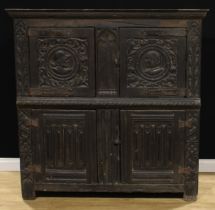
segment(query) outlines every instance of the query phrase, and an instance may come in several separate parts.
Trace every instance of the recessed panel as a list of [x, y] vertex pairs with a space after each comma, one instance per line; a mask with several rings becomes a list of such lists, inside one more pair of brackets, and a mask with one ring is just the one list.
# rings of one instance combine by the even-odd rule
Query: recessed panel
[[183, 158], [181, 154], [183, 150], [183, 128], [178, 128], [178, 120], [184, 118], [184, 112], [158, 111], [122, 111], [121, 113], [121, 139], [123, 151], [122, 157], [123, 173], [123, 179], [125, 182], [138, 183], [178, 183], [183, 182], [179, 174], [178, 176], [178, 165], [183, 166]]
[[93, 96], [94, 94], [95, 81], [94, 68], [94, 29], [90, 28], [64, 28], [66, 29], [58, 28], [45, 28], [47, 29], [29, 28], [30, 48], [30, 68], [31, 82], [30, 95], [53, 96], [51, 95], [60, 96], [68, 95], [71, 96]]
[[120, 31], [120, 40], [121, 58], [120, 75], [121, 90], [120, 94], [123, 96], [159, 97], [166, 96], [185, 96], [185, 85], [184, 81], [185, 71], [186, 35], [184, 30], [182, 29], [146, 28], [137, 29], [133, 28], [122, 28]]
[[64, 111], [56, 110], [47, 110], [37, 113], [35, 110], [33, 114], [39, 116], [39, 126], [41, 126], [41, 130], [38, 137], [39, 138], [37, 144], [39, 144], [38, 150], [36, 152], [37, 161], [40, 162], [41, 168], [40, 174], [36, 174], [39, 182], [61, 182], [63, 181], [73, 183], [85, 183], [96, 182], [96, 136], [96, 116], [95, 111], [72, 111], [62, 110]]

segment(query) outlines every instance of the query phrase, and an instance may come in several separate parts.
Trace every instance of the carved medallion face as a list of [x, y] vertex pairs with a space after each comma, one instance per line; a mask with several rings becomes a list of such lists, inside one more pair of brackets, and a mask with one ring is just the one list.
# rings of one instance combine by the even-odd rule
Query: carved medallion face
[[74, 76], [78, 69], [78, 60], [74, 53], [70, 48], [64, 47], [55, 47], [48, 52], [48, 63], [47, 65], [49, 73], [52, 77], [58, 80], [68, 80], [72, 78]]
[[[35, 84], [35, 88], [37, 83], [38, 88], [46, 90], [41, 92], [38, 94], [45, 95], [49, 95], [56, 94], [56, 92], [60, 95], [84, 95], [93, 94], [94, 90], [93, 86], [94, 84], [94, 77], [89, 76], [94, 74], [94, 51], [93, 46], [94, 41], [93, 39], [94, 33], [93, 29], [83, 28], [71, 28], [73, 29], [65, 28], [67, 29], [61, 28], [63, 29], [32, 29], [32, 34], [36, 33], [35, 36], [32, 36], [32, 43], [36, 43], [30, 47], [33, 52], [36, 45], [37, 50], [33, 55], [31, 59], [34, 59], [38, 65], [33, 65], [33, 71], [38, 74], [38, 78]], [[92, 85], [92, 88], [89, 86]], [[53, 91], [54, 88], [56, 91]]]
[[137, 65], [137, 70], [140, 75], [141, 76], [147, 80], [149, 80], [153, 81], [162, 79], [168, 72], [170, 66], [169, 65], [169, 61], [168, 57], [163, 50], [158, 47], [147, 47], [143, 49], [139, 52], [139, 53]]

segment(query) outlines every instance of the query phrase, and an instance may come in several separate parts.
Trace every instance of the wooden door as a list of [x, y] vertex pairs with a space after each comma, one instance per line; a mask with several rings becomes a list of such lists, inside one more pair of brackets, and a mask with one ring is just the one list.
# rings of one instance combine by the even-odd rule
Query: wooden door
[[30, 28], [28, 32], [30, 45], [30, 84], [29, 95], [34, 96], [95, 96], [95, 73], [94, 37], [94, 28], [43, 28], [35, 28]]
[[180, 122], [184, 120], [185, 115], [183, 111], [137, 111], [121, 110], [121, 132], [122, 154], [122, 181], [125, 183], [160, 183], [164, 184], [183, 183], [183, 177], [180, 173], [180, 168], [184, 166], [184, 127], [180, 126]]
[[119, 110], [117, 109], [100, 109], [98, 110], [97, 111], [97, 144], [98, 152], [97, 156], [98, 162], [98, 179], [99, 183], [106, 184], [117, 184], [121, 182], [121, 149], [119, 131]]
[[127, 97], [152, 97], [185, 96], [185, 80], [186, 58], [186, 30], [182, 28], [121, 28], [120, 31], [120, 95]]
[[35, 171], [35, 178], [37, 183], [55, 183], [53, 182], [62, 183], [93, 183], [97, 181], [96, 145], [96, 116], [95, 111], [67, 111], [53, 110], [41, 111], [35, 110], [31, 113], [34, 119], [38, 119], [37, 126], [34, 127], [32, 131], [33, 138], [34, 158], [34, 164], [39, 166], [40, 170]]

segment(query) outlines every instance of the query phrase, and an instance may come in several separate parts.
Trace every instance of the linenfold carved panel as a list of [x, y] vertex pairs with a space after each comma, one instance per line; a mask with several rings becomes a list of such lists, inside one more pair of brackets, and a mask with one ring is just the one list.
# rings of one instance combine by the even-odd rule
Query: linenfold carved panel
[[[58, 111], [54, 112], [49, 112], [41, 114], [41, 120], [43, 123], [43, 141], [41, 141], [41, 147], [43, 148], [42, 161], [43, 180], [38, 181], [48, 182], [52, 181], [57, 182], [61, 181], [61, 179], [68, 180], [75, 183], [84, 183], [88, 182], [93, 179], [94, 174], [91, 170], [95, 164], [95, 138], [92, 136], [96, 134], [94, 128], [95, 124], [94, 119], [95, 119], [95, 115], [94, 111], [73, 111], [63, 112]], [[90, 126], [89, 123], [93, 123]]]
[[86, 161], [83, 154], [85, 152], [85, 148], [86, 142], [84, 142], [84, 122], [80, 122], [82, 121], [72, 124], [64, 124], [60, 125], [52, 124], [45, 128], [45, 135], [46, 155], [46, 169], [59, 169], [86, 170]]
[[125, 169], [126, 176], [122, 175], [124, 179], [133, 183], [138, 182], [143, 182], [147, 180], [148, 183], [169, 183], [182, 182], [178, 175], [178, 169], [174, 167], [178, 164], [183, 164], [183, 161], [178, 158], [178, 151], [183, 144], [178, 134], [179, 131], [176, 123], [179, 115], [184, 113], [171, 112], [133, 111], [121, 111], [122, 126], [122, 148], [127, 151], [122, 157], [123, 161], [122, 163]]
[[164, 122], [152, 121], [148, 122], [143, 120], [140, 121], [132, 119], [132, 150], [133, 170], [145, 170], [154, 168], [159, 169], [157, 168], [162, 168], [162, 169], [171, 167], [173, 163], [174, 143], [174, 121]]

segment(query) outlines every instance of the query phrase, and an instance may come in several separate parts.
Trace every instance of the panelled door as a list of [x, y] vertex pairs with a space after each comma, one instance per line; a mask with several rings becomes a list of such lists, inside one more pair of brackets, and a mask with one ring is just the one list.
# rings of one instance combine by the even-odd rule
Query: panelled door
[[95, 96], [95, 65], [94, 42], [94, 28], [42, 28], [34, 28], [30, 28], [28, 32], [30, 45], [30, 84], [29, 95], [34, 96]]
[[51, 183], [55, 182], [84, 183], [92, 183], [96, 182], [97, 178], [96, 146], [96, 115], [94, 110], [76, 110], [72, 111], [58, 110], [47, 110], [45, 111], [33, 110], [32, 116], [35, 120], [34, 127], [32, 130], [34, 148], [36, 148], [34, 152], [34, 164], [37, 166], [41, 166], [35, 172], [36, 183], [52, 182]]
[[171, 96], [178, 97], [176, 96], [185, 97], [185, 82], [186, 54], [186, 30], [182, 28], [121, 28], [120, 31], [120, 95], [126, 97], [166, 97]]
[[183, 183], [183, 177], [180, 173], [180, 167], [183, 168], [184, 162], [184, 155], [180, 153], [183, 151], [184, 143], [184, 127], [179, 125], [181, 121], [183, 121], [185, 116], [184, 111], [154, 111], [132, 110], [121, 110], [121, 133], [122, 155], [122, 181], [126, 183], [165, 183], [169, 184], [176, 183]]
[[98, 163], [98, 182], [104, 184], [117, 184], [121, 182], [121, 146], [119, 132], [120, 125], [119, 120], [119, 110], [117, 109], [101, 109], [97, 110], [97, 145], [98, 151], [97, 157]]

